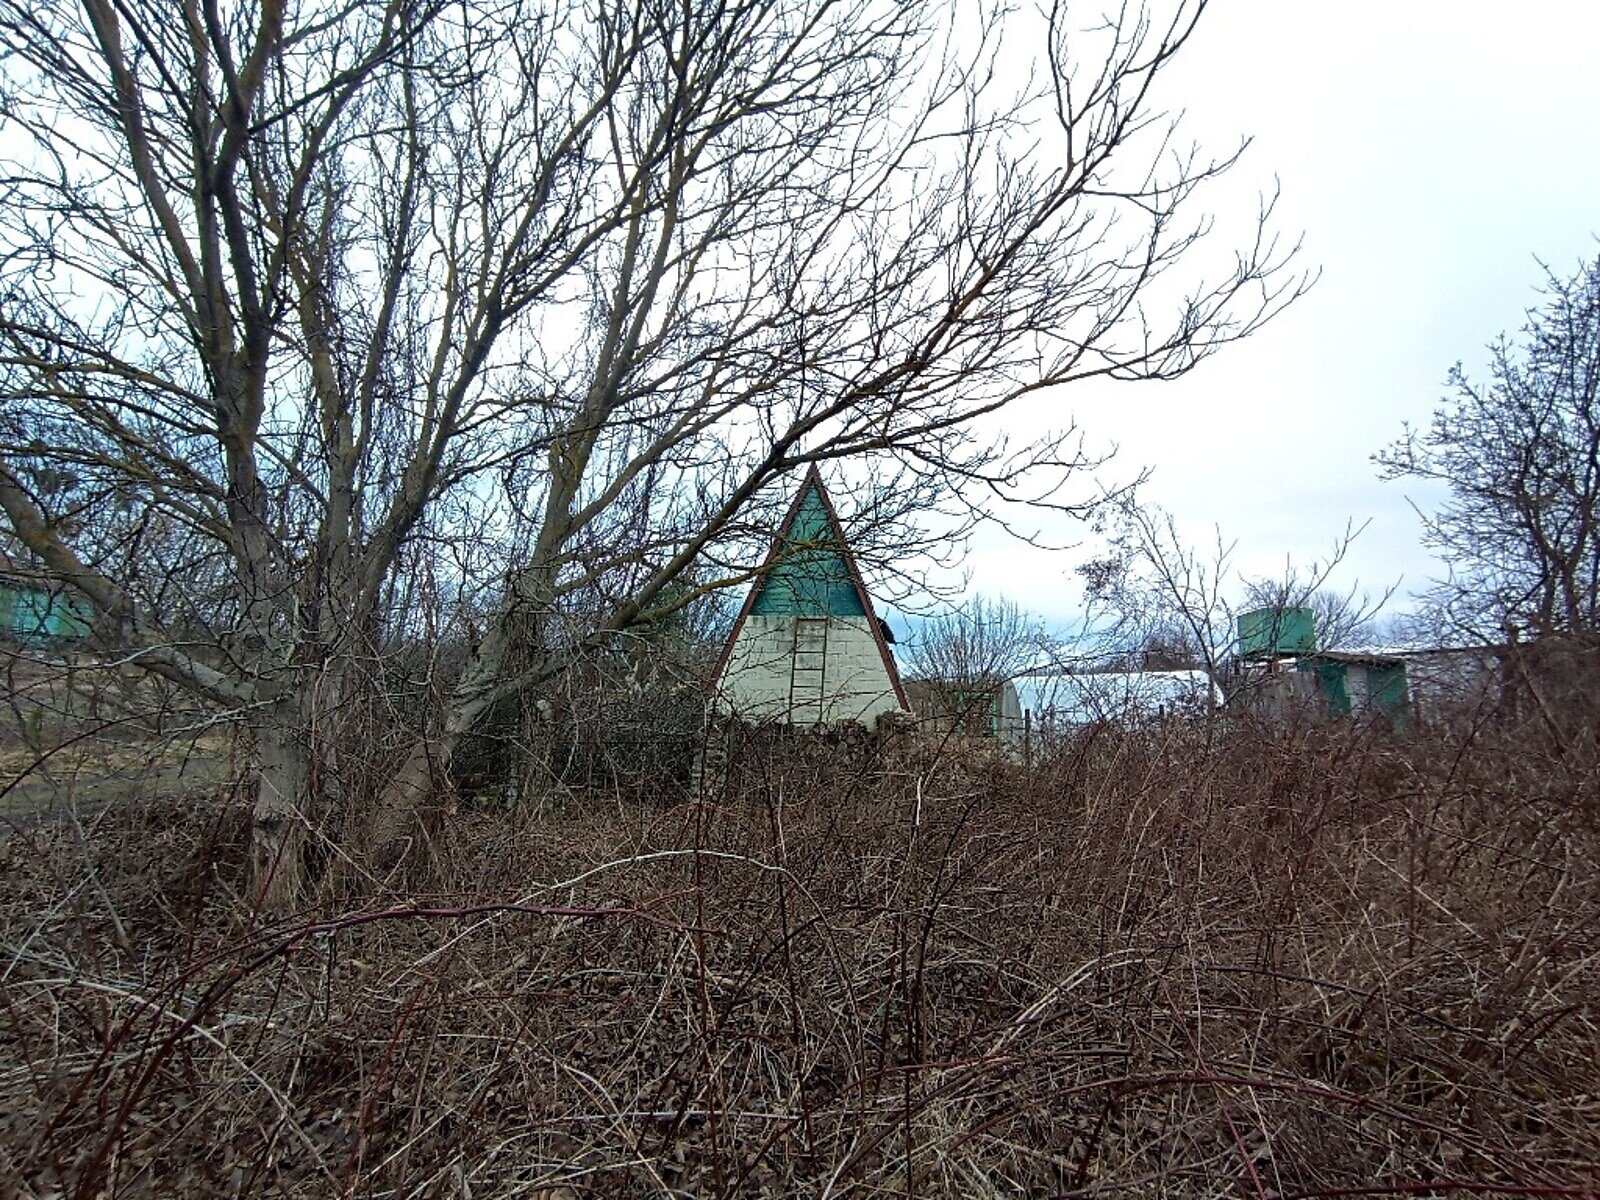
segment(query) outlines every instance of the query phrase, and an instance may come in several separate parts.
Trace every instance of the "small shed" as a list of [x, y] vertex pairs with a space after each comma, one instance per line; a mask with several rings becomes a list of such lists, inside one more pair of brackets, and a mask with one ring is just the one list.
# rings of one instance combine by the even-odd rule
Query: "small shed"
[[1517, 654], [1508, 644], [1481, 644], [1449, 647], [1404, 648], [1392, 651], [1405, 662], [1413, 716], [1420, 722], [1435, 723], [1467, 720], [1514, 700]]
[[758, 577], [744, 603], [713, 676], [713, 705], [724, 713], [750, 720], [777, 720], [802, 726], [829, 725], [850, 721], [870, 723], [886, 713], [907, 711], [908, 706], [883, 623], [878, 620], [820, 473], [813, 467], [801, 484]]

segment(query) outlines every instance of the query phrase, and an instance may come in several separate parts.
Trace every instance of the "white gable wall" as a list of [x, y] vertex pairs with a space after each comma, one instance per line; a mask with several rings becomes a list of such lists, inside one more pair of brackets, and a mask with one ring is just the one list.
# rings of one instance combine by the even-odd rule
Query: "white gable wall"
[[721, 677], [717, 707], [748, 720], [781, 719], [803, 724], [854, 721], [870, 724], [881, 714], [901, 708], [876, 639], [870, 617], [828, 617], [820, 706], [814, 684], [808, 689], [803, 681], [798, 694], [790, 693], [795, 676], [796, 615], [746, 615]]

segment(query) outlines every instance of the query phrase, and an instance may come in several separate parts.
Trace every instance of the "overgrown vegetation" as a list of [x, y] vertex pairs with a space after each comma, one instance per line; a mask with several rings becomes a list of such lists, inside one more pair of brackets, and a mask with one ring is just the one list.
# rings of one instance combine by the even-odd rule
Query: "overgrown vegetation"
[[1024, 769], [966, 745], [900, 738], [864, 744], [778, 736], [748, 741], [702, 783], [641, 798], [602, 788], [456, 813], [414, 891], [375, 895], [334, 869], [311, 905], [287, 920], [253, 912], [241, 885], [249, 805], [209, 794], [114, 806], [74, 823], [15, 828], [4, 840], [0, 933], [0, 1181], [18, 1195], [149, 1194], [527, 1196], [1591, 1195], [1599, 1167], [1600, 776], [1594, 744], [1501, 717], [1397, 740], [1353, 724], [1270, 731], [1225, 722], [1086, 729]]
[[[249, 874], [264, 902], [290, 912], [314, 889], [304, 851], [338, 825], [343, 855], [393, 864], [424, 846], [452, 756], [501, 711], [622, 636], [648, 637], [709, 591], [747, 582], [798, 479], [827, 466], [855, 546], [919, 596], [993, 497], [1086, 513], [1096, 501], [1069, 493], [1096, 461], [1071, 427], [1011, 437], [1003, 416], [1042, 390], [1095, 380], [1174, 379], [1266, 323], [1309, 285], [1264, 196], [1255, 214], [1213, 225], [1212, 192], [1244, 152], [1196, 149], [1172, 115], [1167, 80], [1208, 0], [1031, 8], [897, 0], [740, 0], [714, 5], [615, 0], [349, 0], [195, 6], [167, 0], [0, 0], [0, 85], [9, 140], [0, 201], [0, 569], [64, 593], [106, 657], [155, 677], [249, 734], [240, 749], [257, 802]], [[425, 676], [430, 701], [409, 740], [354, 769], [393, 659], [446, 641], [467, 647], [457, 670]]]

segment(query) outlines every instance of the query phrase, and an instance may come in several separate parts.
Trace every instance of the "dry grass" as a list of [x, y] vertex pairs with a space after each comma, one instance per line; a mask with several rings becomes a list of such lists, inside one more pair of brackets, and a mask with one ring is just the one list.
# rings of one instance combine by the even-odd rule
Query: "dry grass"
[[1391, 743], [1354, 728], [1286, 736], [1173, 727], [1081, 737], [1029, 771], [916, 746], [863, 762], [814, 745], [750, 753], [720, 790], [671, 809], [575, 799], [564, 811], [459, 814], [430, 892], [324, 904], [295, 923], [259, 925], [232, 889], [242, 870], [243, 814], [221, 802], [117, 807], [86, 826], [17, 832], [5, 840], [0, 919], [0, 1188], [26, 1195], [765, 1196], [1593, 1196], [1600, 1173], [1600, 786], [1593, 760], [1509, 734]]

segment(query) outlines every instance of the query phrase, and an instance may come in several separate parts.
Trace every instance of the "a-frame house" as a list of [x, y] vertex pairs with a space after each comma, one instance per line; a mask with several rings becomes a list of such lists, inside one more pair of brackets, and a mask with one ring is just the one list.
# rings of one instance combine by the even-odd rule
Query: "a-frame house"
[[884, 714], [908, 708], [894, 660], [818, 470], [813, 466], [800, 486], [765, 563], [742, 608], [713, 677], [713, 704], [718, 711], [748, 720], [778, 720], [805, 726], [857, 721], [868, 725]]

